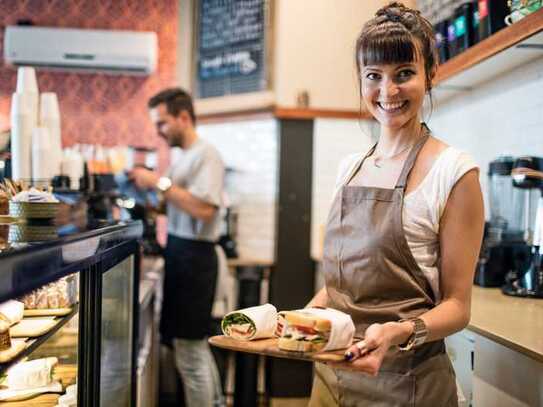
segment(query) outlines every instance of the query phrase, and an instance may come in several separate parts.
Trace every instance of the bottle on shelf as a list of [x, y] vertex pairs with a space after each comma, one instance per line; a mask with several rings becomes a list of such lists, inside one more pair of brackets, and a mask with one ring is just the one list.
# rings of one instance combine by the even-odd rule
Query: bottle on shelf
[[505, 18], [509, 13], [509, 8], [506, 0], [478, 0], [479, 22], [479, 40], [482, 40], [497, 32], [506, 26], [505, 22]]
[[462, 4], [456, 8], [454, 15], [456, 50], [457, 54], [463, 52], [474, 44], [473, 27], [473, 4], [469, 2]]

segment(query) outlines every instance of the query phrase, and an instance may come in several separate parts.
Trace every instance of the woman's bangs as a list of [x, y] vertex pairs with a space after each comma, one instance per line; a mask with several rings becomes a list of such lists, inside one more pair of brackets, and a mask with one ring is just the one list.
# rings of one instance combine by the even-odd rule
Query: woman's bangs
[[410, 63], [416, 61], [417, 57], [417, 49], [412, 36], [408, 33], [404, 31], [391, 33], [386, 33], [383, 31], [379, 30], [366, 36], [361, 42], [360, 51], [360, 58], [363, 66], [372, 65], [387, 64]]

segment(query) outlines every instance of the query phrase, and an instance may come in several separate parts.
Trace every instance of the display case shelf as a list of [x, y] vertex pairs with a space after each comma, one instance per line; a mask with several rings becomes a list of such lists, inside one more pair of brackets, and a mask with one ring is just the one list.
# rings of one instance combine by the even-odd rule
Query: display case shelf
[[[0, 402], [1, 407], [56, 407], [61, 393], [45, 393], [40, 395], [19, 401], [6, 401]], [[76, 383], [77, 375], [77, 367], [69, 365], [57, 365], [54, 370], [53, 379], [61, 382], [64, 388], [68, 386]]]
[[446, 62], [438, 68], [437, 77], [435, 81], [435, 93], [438, 100], [443, 101], [459, 93], [470, 90], [482, 83], [489, 81], [502, 74], [539, 58], [543, 58], [543, 8], [517, 22], [499, 31]]
[[43, 335], [36, 338], [30, 338], [26, 340], [26, 346], [24, 350], [10, 361], [4, 363], [0, 363], [0, 374], [4, 373], [8, 369], [23, 359], [31, 354], [45, 342], [50, 338], [64, 326], [74, 315], [78, 313], [79, 309], [79, 304], [74, 304], [72, 311], [68, 315], [61, 317], [56, 317], [59, 321], [52, 329]]

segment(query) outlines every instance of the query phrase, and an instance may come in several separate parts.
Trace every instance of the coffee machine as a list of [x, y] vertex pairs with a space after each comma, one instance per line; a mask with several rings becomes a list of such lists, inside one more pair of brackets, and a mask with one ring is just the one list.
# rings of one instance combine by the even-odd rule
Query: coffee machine
[[131, 179], [129, 179], [128, 173], [134, 168], [141, 167], [152, 171], [156, 171], [158, 164], [158, 154], [156, 149], [143, 147], [128, 146], [126, 152], [126, 159], [122, 171], [115, 174], [115, 180], [117, 187], [117, 195], [116, 204], [121, 210], [121, 216], [136, 220], [142, 221], [143, 225], [143, 235], [141, 241], [144, 253], [148, 255], [157, 255], [162, 253], [162, 249], [157, 240], [156, 232], [157, 222], [157, 217], [160, 213], [160, 202], [157, 193], [152, 190], [143, 191], [137, 188]]
[[514, 263], [529, 256], [530, 248], [526, 245], [523, 228], [525, 215], [524, 206], [525, 195], [523, 190], [514, 187], [511, 174], [516, 161], [511, 156], [502, 156], [491, 162], [488, 171], [488, 200], [490, 212], [490, 220], [486, 222], [483, 242], [476, 270], [474, 282], [479, 286], [488, 287], [501, 287], [505, 282], [505, 277], [508, 272], [516, 267]]
[[524, 192], [524, 240], [528, 250], [528, 254], [514, 260], [513, 267], [506, 275], [506, 282], [502, 288], [503, 294], [526, 297], [543, 298], [542, 236], [543, 228], [543, 158], [526, 156], [518, 158], [515, 162], [512, 171], [513, 186]]

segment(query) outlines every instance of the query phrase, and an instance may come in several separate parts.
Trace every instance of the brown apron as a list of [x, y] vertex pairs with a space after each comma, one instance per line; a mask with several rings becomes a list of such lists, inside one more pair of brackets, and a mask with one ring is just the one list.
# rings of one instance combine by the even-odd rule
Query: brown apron
[[[435, 299], [430, 286], [409, 249], [402, 226], [402, 209], [406, 182], [418, 154], [429, 135], [426, 127], [426, 135], [411, 149], [394, 189], [348, 185], [367, 157], [373, 153], [375, 145], [350, 174], [335, 198], [329, 215], [324, 245], [323, 265], [329, 302], [328, 306], [350, 314], [356, 327], [356, 335], [362, 337], [367, 327], [373, 323], [383, 323], [421, 315], [435, 306]], [[458, 406], [454, 371], [446, 353], [443, 340], [427, 343], [409, 352], [401, 352], [392, 347], [384, 360], [379, 373], [375, 378], [363, 373], [334, 369], [322, 364], [316, 364], [314, 382], [310, 406], [369, 406], [373, 407], [436, 406]]]

